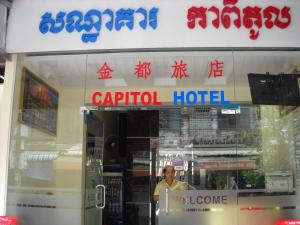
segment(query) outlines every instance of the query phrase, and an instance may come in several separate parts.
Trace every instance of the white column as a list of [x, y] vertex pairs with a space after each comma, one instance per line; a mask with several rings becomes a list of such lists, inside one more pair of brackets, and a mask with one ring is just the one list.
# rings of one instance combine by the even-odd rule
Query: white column
[[14, 88], [15, 80], [17, 65], [17, 55], [15, 54], [11, 56], [11, 61], [7, 61], [5, 67], [5, 79], [3, 87], [2, 104], [1, 103], [0, 120], [1, 121], [0, 128], [0, 216], [5, 215], [6, 213], [6, 202], [7, 192], [8, 170], [9, 155], [10, 143], [10, 139], [11, 123], [13, 106]]

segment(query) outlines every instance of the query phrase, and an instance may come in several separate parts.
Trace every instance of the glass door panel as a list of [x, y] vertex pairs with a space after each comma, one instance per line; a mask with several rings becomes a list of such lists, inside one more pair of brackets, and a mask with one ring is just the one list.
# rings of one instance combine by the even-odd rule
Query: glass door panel
[[103, 159], [104, 131], [103, 122], [100, 113], [97, 111], [85, 111], [84, 115], [86, 126], [86, 147], [85, 170], [85, 178], [84, 219], [84, 225], [101, 225], [104, 218], [102, 212], [106, 205], [105, 196], [105, 188], [106, 188], [103, 184]]

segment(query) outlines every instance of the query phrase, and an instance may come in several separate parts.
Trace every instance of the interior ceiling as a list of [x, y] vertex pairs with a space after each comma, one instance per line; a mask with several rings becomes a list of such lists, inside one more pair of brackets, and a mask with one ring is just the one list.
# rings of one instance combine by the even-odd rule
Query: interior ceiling
[[[251, 51], [249, 52], [176, 52], [125, 53], [66, 55], [32, 56], [25, 57], [24, 65], [36, 73], [58, 86], [66, 88], [82, 87], [86, 84], [87, 88], [95, 88], [142, 87], [144, 88], [156, 86], [160, 86], [195, 87], [199, 86], [204, 87], [213, 87], [233, 85], [248, 86], [247, 73], [260, 73], [264, 74], [268, 72], [272, 74], [285, 73], [289, 73], [296, 68], [300, 69], [300, 52], [281, 52], [271, 51], [269, 52]], [[181, 60], [187, 64], [187, 73], [190, 77], [186, 79], [177, 79], [171, 78], [173, 71], [172, 67], [176, 60], [179, 64]], [[151, 62], [151, 75], [147, 79], [141, 78], [138, 79], [135, 74], [135, 67], [140, 62]], [[225, 75], [214, 79], [213, 74], [209, 79], [210, 64], [216, 60], [224, 62], [223, 70]], [[103, 80], [99, 80], [97, 72], [105, 63], [113, 70], [112, 74], [112, 79]]]

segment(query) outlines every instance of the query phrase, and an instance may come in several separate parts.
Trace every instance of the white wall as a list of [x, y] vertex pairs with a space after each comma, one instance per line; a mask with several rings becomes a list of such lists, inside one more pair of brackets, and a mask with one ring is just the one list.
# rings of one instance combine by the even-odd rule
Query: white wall
[[0, 84], [0, 126], [1, 124], [1, 117], [2, 103], [2, 98], [3, 90], [3, 86], [4, 85]]
[[0, 49], [4, 50], [5, 48], [5, 42], [6, 28], [6, 24], [7, 10], [5, 6], [0, 4]]

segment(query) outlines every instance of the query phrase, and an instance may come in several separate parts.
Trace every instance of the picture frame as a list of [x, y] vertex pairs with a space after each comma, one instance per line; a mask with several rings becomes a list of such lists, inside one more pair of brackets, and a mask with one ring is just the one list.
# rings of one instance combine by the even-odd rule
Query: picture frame
[[279, 114], [281, 118], [287, 115], [296, 109], [298, 106], [287, 106], [279, 105]]
[[59, 93], [53, 88], [43, 80], [36, 75], [31, 71], [24, 66], [22, 69], [22, 78], [21, 89], [20, 104], [21, 112], [20, 119], [21, 123], [23, 123], [31, 127], [36, 128], [43, 131], [56, 136], [57, 130], [57, 119], [58, 109]]

